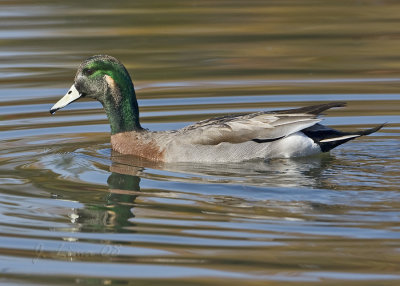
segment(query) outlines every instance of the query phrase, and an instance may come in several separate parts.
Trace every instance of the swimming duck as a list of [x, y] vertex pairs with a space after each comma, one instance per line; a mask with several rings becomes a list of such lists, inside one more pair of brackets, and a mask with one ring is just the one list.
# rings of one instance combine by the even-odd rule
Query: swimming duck
[[72, 86], [65, 96], [58, 101], [50, 110], [51, 114], [82, 97], [94, 98], [102, 104], [111, 126], [111, 143], [112, 149], [123, 154], [130, 154], [154, 161], [173, 162], [237, 162], [255, 159], [288, 158], [306, 156], [328, 151], [352, 139], [378, 131], [383, 125], [357, 132], [343, 132], [318, 124], [321, 120], [318, 115], [329, 108], [345, 106], [345, 102], [335, 102], [309, 106], [296, 109], [227, 115], [201, 121], [178, 130], [155, 132], [142, 128], [139, 118], [139, 109], [132, 80], [128, 72], [121, 62], [115, 58], [107, 55], [97, 55], [88, 58], [80, 64]]

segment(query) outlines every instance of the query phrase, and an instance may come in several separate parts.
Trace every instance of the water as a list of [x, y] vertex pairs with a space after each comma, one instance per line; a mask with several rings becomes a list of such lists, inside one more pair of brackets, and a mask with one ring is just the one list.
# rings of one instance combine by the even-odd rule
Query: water
[[[25, 1], [2, 1], [0, 7], [0, 283], [7, 285], [266, 285], [291, 284], [398, 285], [400, 278], [400, 145], [399, 46], [398, 31], [400, 4], [389, 1], [190, 1], [133, 1], [117, 3], [106, 1]], [[310, 158], [234, 164], [157, 164], [118, 154], [110, 150], [108, 122], [98, 102], [81, 100], [52, 116], [47, 111], [70, 88], [77, 65], [86, 57], [98, 53], [110, 54], [120, 59], [131, 72], [137, 91], [143, 125], [153, 130], [175, 129], [208, 117], [228, 113], [296, 107], [328, 101], [345, 100], [349, 106], [327, 112], [324, 123], [345, 130], [363, 129], [384, 122], [389, 122], [380, 132], [344, 145], [328, 154]]]

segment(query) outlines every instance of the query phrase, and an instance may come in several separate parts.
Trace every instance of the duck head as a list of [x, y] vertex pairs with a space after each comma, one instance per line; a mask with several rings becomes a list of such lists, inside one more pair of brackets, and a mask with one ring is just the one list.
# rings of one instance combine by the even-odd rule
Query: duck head
[[91, 98], [99, 101], [105, 110], [111, 126], [111, 133], [113, 134], [141, 129], [139, 121], [139, 110], [133, 84], [130, 75], [120, 61], [113, 57], [105, 55], [97, 55], [88, 58], [80, 64], [74, 80], [74, 83], [64, 97], [63, 97], [49, 110], [52, 115], [58, 110], [83, 97]]

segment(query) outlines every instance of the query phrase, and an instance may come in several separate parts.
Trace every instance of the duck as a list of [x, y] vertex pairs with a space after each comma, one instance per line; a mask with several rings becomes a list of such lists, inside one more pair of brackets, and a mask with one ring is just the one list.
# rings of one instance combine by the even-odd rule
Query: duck
[[344, 132], [322, 125], [319, 115], [330, 108], [345, 106], [346, 102], [332, 102], [308, 106], [295, 109], [234, 114], [225, 115], [200, 121], [180, 129], [167, 131], [151, 131], [141, 126], [139, 115], [139, 108], [133, 83], [130, 74], [122, 63], [114, 57], [107, 55], [95, 55], [84, 60], [79, 66], [74, 79], [74, 83], [65, 95], [49, 109], [51, 114], [73, 102], [83, 98], [89, 98], [99, 101], [102, 105], [109, 120], [111, 131], [111, 146], [113, 150], [122, 154], [136, 156], [146, 160], [162, 162], [199, 162], [216, 163], [301, 157], [327, 152], [340, 145], [356, 138], [373, 133], [382, 128], [384, 124], [360, 131]]

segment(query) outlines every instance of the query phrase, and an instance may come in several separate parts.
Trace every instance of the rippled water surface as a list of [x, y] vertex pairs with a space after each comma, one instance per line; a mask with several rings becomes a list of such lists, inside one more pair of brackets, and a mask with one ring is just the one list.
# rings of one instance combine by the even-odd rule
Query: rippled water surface
[[[400, 4], [395, 1], [194, 1], [29, 1], [0, 1], [0, 283], [6, 285], [279, 285], [285, 284], [308, 285], [400, 285], [400, 96], [398, 92], [400, 85]], [[144, 127], [154, 130], [176, 129], [196, 121], [221, 114], [295, 107], [336, 100], [349, 102], [347, 107], [328, 111], [323, 123], [345, 130], [364, 129], [383, 122], [388, 123], [380, 132], [348, 143], [327, 154], [310, 158], [234, 164], [154, 164], [110, 151], [109, 125], [99, 103], [82, 99], [51, 117], [47, 110], [70, 88], [78, 64], [88, 56], [100, 53], [113, 55], [125, 63], [134, 80]]]

